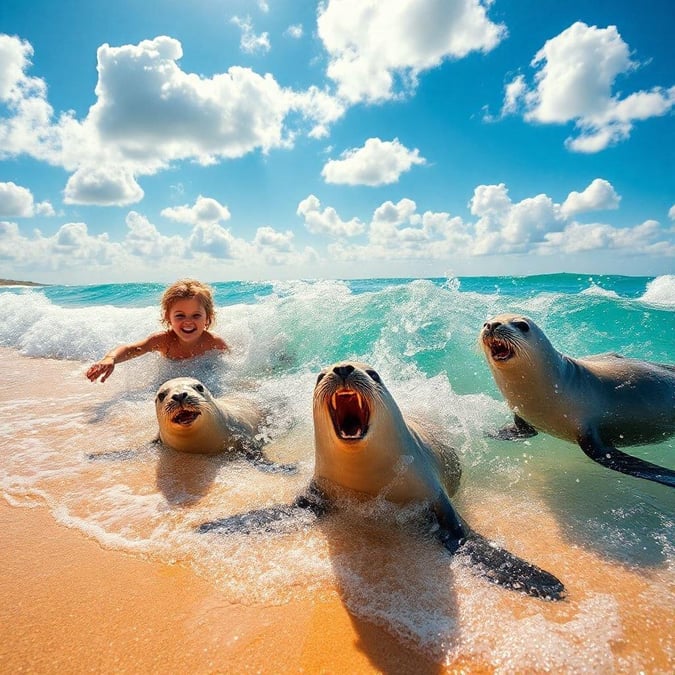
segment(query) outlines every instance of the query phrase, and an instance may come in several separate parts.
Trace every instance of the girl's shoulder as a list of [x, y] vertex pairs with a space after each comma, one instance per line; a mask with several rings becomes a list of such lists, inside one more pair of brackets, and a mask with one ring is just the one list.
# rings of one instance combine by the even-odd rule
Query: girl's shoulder
[[211, 350], [215, 349], [228, 351], [229, 347], [225, 341], [219, 336], [211, 333], [205, 330], [203, 334], [204, 340], [205, 338], [204, 344], [207, 350]]
[[154, 333], [145, 340], [149, 350], [158, 351], [164, 354], [167, 352], [171, 343], [177, 339], [171, 330]]

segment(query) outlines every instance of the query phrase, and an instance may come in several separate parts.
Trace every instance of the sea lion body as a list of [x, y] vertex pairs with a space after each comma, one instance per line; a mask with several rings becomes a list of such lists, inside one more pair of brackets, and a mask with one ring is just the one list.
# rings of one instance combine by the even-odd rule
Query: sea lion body
[[[611, 353], [579, 358], [570, 357], [557, 351], [540, 328], [530, 318], [513, 314], [501, 314], [485, 323], [480, 334], [480, 340], [489, 366], [498, 387], [516, 416], [516, 426], [503, 429], [500, 437], [525, 436], [540, 431], [580, 445], [591, 458], [613, 469], [673, 486], [675, 474], [667, 469], [651, 473], [654, 466], [645, 462], [641, 470], [642, 460], [628, 456], [615, 448], [661, 442], [675, 434], [675, 366], [655, 363]], [[528, 434], [528, 424], [533, 430]]]
[[315, 436], [315, 466], [313, 478], [306, 493], [298, 497], [292, 505], [273, 507], [211, 521], [200, 526], [199, 531], [249, 532], [261, 529], [275, 529], [280, 522], [310, 510], [317, 518], [331, 511], [345, 491], [359, 500], [382, 499], [398, 504], [424, 503], [433, 522], [425, 522], [449, 552], [464, 554], [481, 573], [493, 582], [542, 598], [561, 599], [564, 593], [563, 584], [552, 575], [496, 546], [474, 531], [456, 512], [450, 498], [459, 485], [461, 470], [455, 451], [437, 436], [430, 427], [423, 428], [406, 420], [376, 371], [367, 365], [356, 362], [342, 362], [321, 370], [314, 390], [313, 413]]

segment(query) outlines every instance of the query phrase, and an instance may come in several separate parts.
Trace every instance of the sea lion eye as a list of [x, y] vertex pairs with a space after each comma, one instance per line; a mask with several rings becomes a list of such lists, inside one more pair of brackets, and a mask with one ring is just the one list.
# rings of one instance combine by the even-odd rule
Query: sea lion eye
[[525, 333], [529, 331], [530, 327], [528, 323], [524, 321], [513, 321], [514, 325], [522, 332]]
[[319, 382], [325, 377], [326, 373], [324, 372], [320, 372], [317, 378], [316, 382], [317, 386]]
[[371, 378], [371, 379], [377, 383], [381, 383], [382, 381], [379, 375], [375, 370], [369, 369], [365, 371]]
[[157, 399], [159, 402], [163, 402], [167, 395], [167, 393], [166, 391], [162, 391], [157, 394]]
[[201, 384], [195, 384], [193, 388], [197, 391], [201, 393], [203, 393], [205, 390], [204, 386]]

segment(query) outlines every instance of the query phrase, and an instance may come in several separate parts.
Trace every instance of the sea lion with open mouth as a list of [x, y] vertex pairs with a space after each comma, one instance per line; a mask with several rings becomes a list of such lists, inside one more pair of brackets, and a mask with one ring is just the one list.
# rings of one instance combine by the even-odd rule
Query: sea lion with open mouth
[[164, 445], [181, 452], [211, 454], [223, 452], [234, 452], [242, 455], [263, 471], [295, 472], [296, 466], [273, 463], [262, 454], [262, 441], [258, 433], [265, 417], [256, 404], [248, 398], [237, 396], [214, 398], [206, 386], [196, 378], [178, 377], [167, 381], [160, 386], [155, 397], [155, 406], [159, 430], [159, 439]]
[[675, 471], [654, 464], [621, 452], [617, 447], [663, 442], [675, 433], [675, 366], [649, 362], [612, 353], [576, 358], [564, 355], [554, 348], [542, 330], [530, 318], [513, 314], [501, 314], [486, 322], [480, 332], [480, 342], [496, 383], [514, 414], [514, 423], [499, 430], [495, 437], [510, 440], [530, 437], [540, 431], [578, 444], [587, 456], [607, 468], [641, 478], [675, 487]]
[[313, 405], [315, 440], [315, 470], [309, 489], [289, 506], [277, 506], [228, 517], [202, 524], [198, 531], [249, 532], [274, 528], [279, 522], [308, 511], [319, 517], [335, 507], [338, 494], [346, 490], [358, 500], [381, 498], [400, 505], [422, 502], [429, 504], [429, 519], [423, 522], [450, 552], [464, 554], [479, 571], [491, 581], [541, 598], [560, 599], [564, 594], [564, 586], [556, 577], [500, 548], [472, 530], [456, 512], [450, 500], [459, 485], [461, 470], [455, 451], [426, 430], [406, 420], [376, 371], [368, 365], [354, 362], [342, 362], [321, 370], [314, 390]]

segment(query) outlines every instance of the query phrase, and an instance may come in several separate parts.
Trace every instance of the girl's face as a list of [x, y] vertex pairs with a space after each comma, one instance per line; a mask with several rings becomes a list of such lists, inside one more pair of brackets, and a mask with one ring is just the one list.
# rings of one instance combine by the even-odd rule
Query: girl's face
[[171, 327], [181, 341], [192, 343], [199, 339], [204, 331], [207, 327], [207, 314], [201, 302], [196, 298], [186, 298], [175, 301], [172, 305], [169, 311], [169, 322]]

